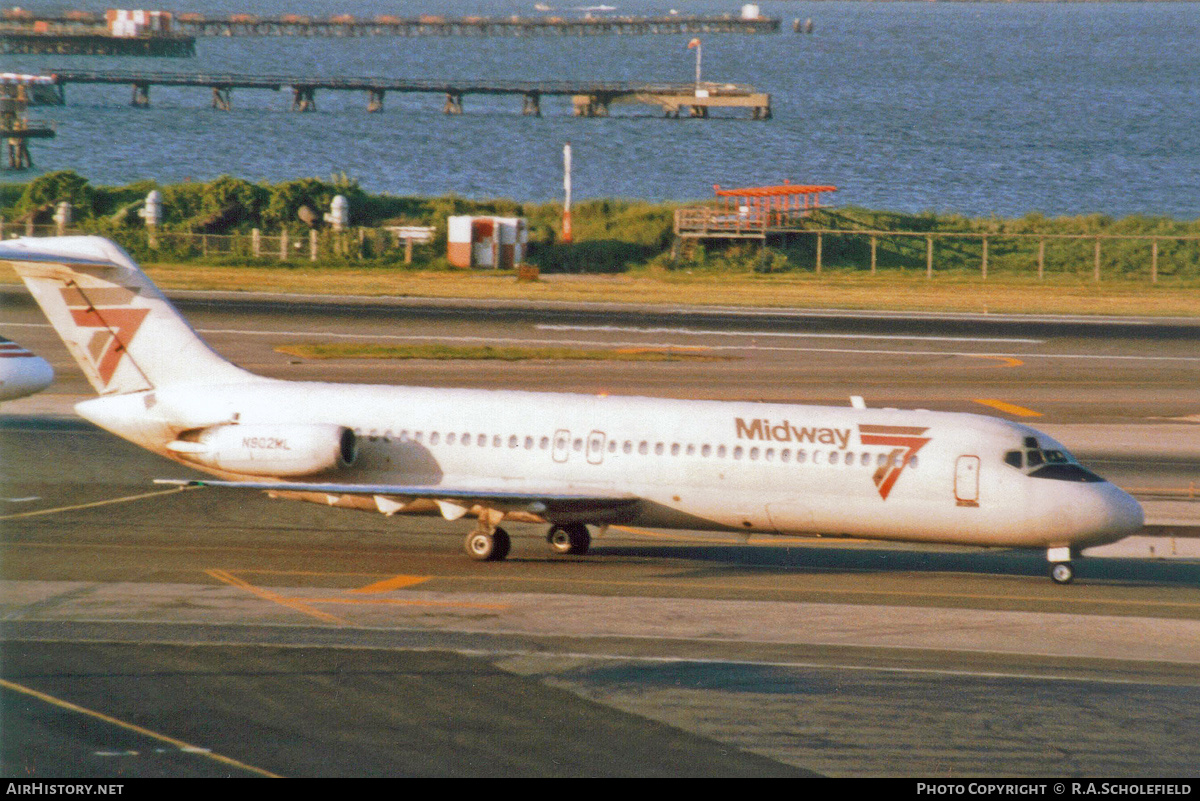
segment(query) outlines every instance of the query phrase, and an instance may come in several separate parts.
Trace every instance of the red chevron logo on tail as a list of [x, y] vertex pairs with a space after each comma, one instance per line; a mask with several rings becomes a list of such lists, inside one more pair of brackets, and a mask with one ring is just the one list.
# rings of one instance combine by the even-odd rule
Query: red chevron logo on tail
[[150, 310], [146, 308], [131, 308], [130, 304], [137, 295], [136, 290], [123, 288], [82, 290], [76, 287], [66, 287], [61, 292], [74, 322], [79, 328], [96, 329], [84, 348], [104, 385], [109, 384], [134, 337]]

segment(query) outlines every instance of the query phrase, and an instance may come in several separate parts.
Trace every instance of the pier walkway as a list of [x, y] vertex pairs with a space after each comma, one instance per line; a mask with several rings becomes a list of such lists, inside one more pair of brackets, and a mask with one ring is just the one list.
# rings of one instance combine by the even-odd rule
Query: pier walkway
[[151, 86], [190, 86], [211, 88], [213, 107], [231, 110], [233, 89], [292, 90], [292, 110], [315, 111], [317, 90], [365, 92], [368, 96], [367, 111], [381, 111], [387, 92], [444, 95], [443, 111], [447, 114], [463, 114], [465, 95], [511, 95], [523, 98], [522, 114], [540, 117], [542, 96], [571, 96], [575, 117], [608, 117], [610, 106], [620, 103], [638, 103], [659, 106], [668, 117], [687, 116], [705, 118], [713, 108], [749, 108], [753, 119], [771, 119], [771, 96], [746, 85], [727, 83], [662, 83], [563, 81], [473, 81], [413, 80], [371, 77], [314, 78], [297, 76], [165, 73], [130, 71], [60, 71], [52, 73], [63, 103], [67, 84], [105, 84], [130, 85], [133, 92], [131, 106], [149, 107]]
[[[292, 36], [297, 37], [336, 37], [353, 38], [387, 36], [558, 36], [734, 33], [743, 34], [777, 33], [781, 28], [780, 19], [767, 17], [744, 17], [737, 15], [593, 16], [569, 17], [548, 16], [526, 17], [516, 16], [502, 17], [421, 15], [414, 17], [379, 15], [368, 18], [341, 15], [324, 18], [293, 14], [270, 16], [235, 14], [217, 17], [194, 13], [181, 13], [173, 16], [172, 28], [176, 34], [200, 37]], [[31, 29], [36, 23], [93, 34], [104, 30], [104, 16], [89, 12], [74, 11], [63, 14], [24, 14], [4, 20], [9, 24]]]

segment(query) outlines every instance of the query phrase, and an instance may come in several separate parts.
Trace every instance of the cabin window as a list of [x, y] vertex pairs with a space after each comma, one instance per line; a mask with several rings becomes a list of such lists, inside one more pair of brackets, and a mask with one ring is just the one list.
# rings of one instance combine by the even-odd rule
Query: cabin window
[[407, 442], [409, 439], [409, 432], [406, 430], [401, 430], [399, 437], [400, 442]]
[[799, 464], [805, 463], [807, 460], [807, 452], [803, 449], [798, 449], [796, 453], [796, 462]]
[[831, 451], [828, 458], [828, 463], [832, 465], [838, 464], [839, 460], [839, 455], [837, 451]]
[[720, 445], [717, 449], [717, 458], [725, 458], [726, 456], [727, 449], [725, 445]]
[[575, 438], [572, 443], [572, 449], [576, 452], [580, 452], [583, 446], [583, 442], [582, 438]]
[[678, 443], [673, 443], [671, 446], [671, 452], [670, 450], [672, 456], [679, 456], [681, 447]]
[[446, 445], [454, 445], [456, 442], [456, 433], [448, 433], [446, 439]]
[[702, 444], [700, 451], [702, 457], [707, 458], [711, 455], [712, 449], [711, 444]]
[[502, 447], [502, 437], [499, 435], [493, 435], [492, 440], [492, 447], [497, 448]]
[[627, 440], [623, 444], [622, 449], [624, 454], [630, 454], [632, 451], [632, 442]]
[[760, 455], [760, 448], [754, 447], [749, 450], [749, 455], [752, 460], [758, 460]]
[[614, 440], [609, 440], [607, 447], [609, 453], [616, 453], [617, 449], [617, 442]]
[[440, 440], [440, 434], [436, 431], [430, 433], [429, 440], [429, 444], [432, 446], [438, 445]]
[[534, 445], [534, 438], [531, 436], [526, 436], [524, 442], [524, 447], [527, 451], [533, 449]]
[[791, 454], [790, 449], [782, 449], [780, 453], [780, 458], [782, 462], [786, 463], [790, 461]]
[[414, 433], [413, 439], [418, 443], [423, 443], [424, 439], [424, 435], [422, 431], [418, 431]]
[[638, 448], [638, 453], [641, 455], [647, 455], [649, 451], [649, 445], [647, 441], [640, 441]]
[[478, 433], [476, 443], [478, 447], [485, 447], [487, 443], [487, 435]]
[[517, 448], [519, 444], [519, 440], [518, 436], [514, 435], [510, 435], [508, 442], [508, 448]]
[[764, 454], [766, 461], [773, 461], [775, 454], [775, 450], [771, 448], [767, 448]]
[[543, 436], [539, 441], [539, 448], [542, 450], [546, 450], [549, 446], [550, 440], [548, 436]]
[[1022, 451], [1017, 450], [1007, 452], [1004, 457], [1005, 463], [1018, 469], [1023, 469], [1024, 465], [1024, 460]]
[[691, 443], [686, 446], [686, 455], [690, 457], [695, 455], [695, 445]]
[[656, 444], [654, 450], [655, 454], [661, 456], [664, 452], [664, 444], [660, 442]]
[[733, 451], [733, 458], [739, 460], [744, 456], [744, 450], [742, 446], [736, 446]]
[[908, 458], [908, 467], [915, 470], [918, 466], [918, 458], [915, 454]]

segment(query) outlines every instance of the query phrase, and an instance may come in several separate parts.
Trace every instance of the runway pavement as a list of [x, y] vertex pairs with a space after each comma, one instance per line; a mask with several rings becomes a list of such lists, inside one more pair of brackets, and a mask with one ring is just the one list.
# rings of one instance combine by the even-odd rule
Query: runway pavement
[[[206, 490], [160, 492], [149, 480], [187, 473], [71, 418], [70, 404], [87, 386], [35, 312], [7, 298], [0, 331], [53, 361], [60, 377], [48, 394], [0, 409], [2, 662], [0, 770], [6, 776], [267, 775], [616, 775], [1197, 776], [1200, 713], [1200, 562], [1186, 559], [1084, 559], [1070, 588], [1049, 583], [1042, 554], [830, 541], [610, 529], [585, 558], [551, 556], [537, 527], [513, 525], [514, 555], [504, 564], [475, 564], [461, 553], [465, 525], [434, 518], [394, 518]], [[853, 393], [873, 403], [1014, 415], [979, 401], [992, 399], [1039, 415], [1026, 422], [1070, 433], [1129, 482], [1143, 481], [1190, 513], [1183, 490], [1200, 464], [1197, 328], [1184, 323], [1094, 326], [1082, 322], [858, 319], [651, 316], [643, 310], [503, 309], [474, 317], [460, 308], [335, 304], [303, 308], [192, 297], [182, 304], [195, 326], [220, 351], [248, 368], [275, 376], [845, 403]], [[721, 362], [550, 364], [310, 363], [275, 353], [281, 342], [335, 336], [365, 339], [566, 342], [709, 348], [731, 356]]]

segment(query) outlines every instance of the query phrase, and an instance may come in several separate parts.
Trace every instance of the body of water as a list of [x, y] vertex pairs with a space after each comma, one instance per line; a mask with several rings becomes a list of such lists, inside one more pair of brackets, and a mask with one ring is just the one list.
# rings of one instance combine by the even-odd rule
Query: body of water
[[[1200, 207], [1200, 2], [1043, 3], [817, 2], [762, 0], [762, 13], [784, 19], [783, 31], [768, 36], [710, 35], [702, 37], [704, 79], [748, 83], [773, 95], [774, 120], [752, 121], [746, 109], [709, 120], [665, 119], [648, 106], [618, 106], [604, 119], [572, 118], [569, 99], [542, 98], [542, 118], [520, 116], [521, 97], [466, 96], [463, 116], [444, 116], [440, 95], [388, 95], [383, 113], [367, 114], [365, 93], [317, 92], [317, 113], [291, 112], [291, 91], [234, 91], [232, 112], [211, 109], [208, 89], [153, 87], [150, 109], [131, 109], [129, 86], [68, 86], [67, 106], [36, 109], [36, 117], [57, 122], [58, 138], [31, 145], [39, 171], [71, 168], [97, 184], [212, 179], [224, 173], [269, 182], [346, 172], [370, 191], [406, 195], [460, 195], [538, 201], [561, 197], [561, 145], [573, 144], [575, 198], [699, 199], [712, 196], [712, 187], [806, 182], [838, 185], [834, 202], [883, 209], [989, 215], [1151, 214], [1195, 220]], [[637, 80], [690, 81], [696, 66], [688, 35], [575, 37], [200, 38], [192, 59], [4, 56], [0, 71], [123, 69], [406, 78]], [[430, 0], [417, 3], [316, 0], [301, 7], [275, 0], [225, 0], [174, 10], [256, 14], [537, 15], [532, 0]], [[736, 1], [675, 0], [680, 13], [737, 13]], [[652, 0], [606, 0], [621, 14], [662, 14], [672, 7]], [[55, 5], [101, 11], [111, 3], [81, 1]], [[812, 36], [792, 33], [795, 18], [814, 21]], [[27, 180], [30, 174], [7, 173], [1, 180]]]

